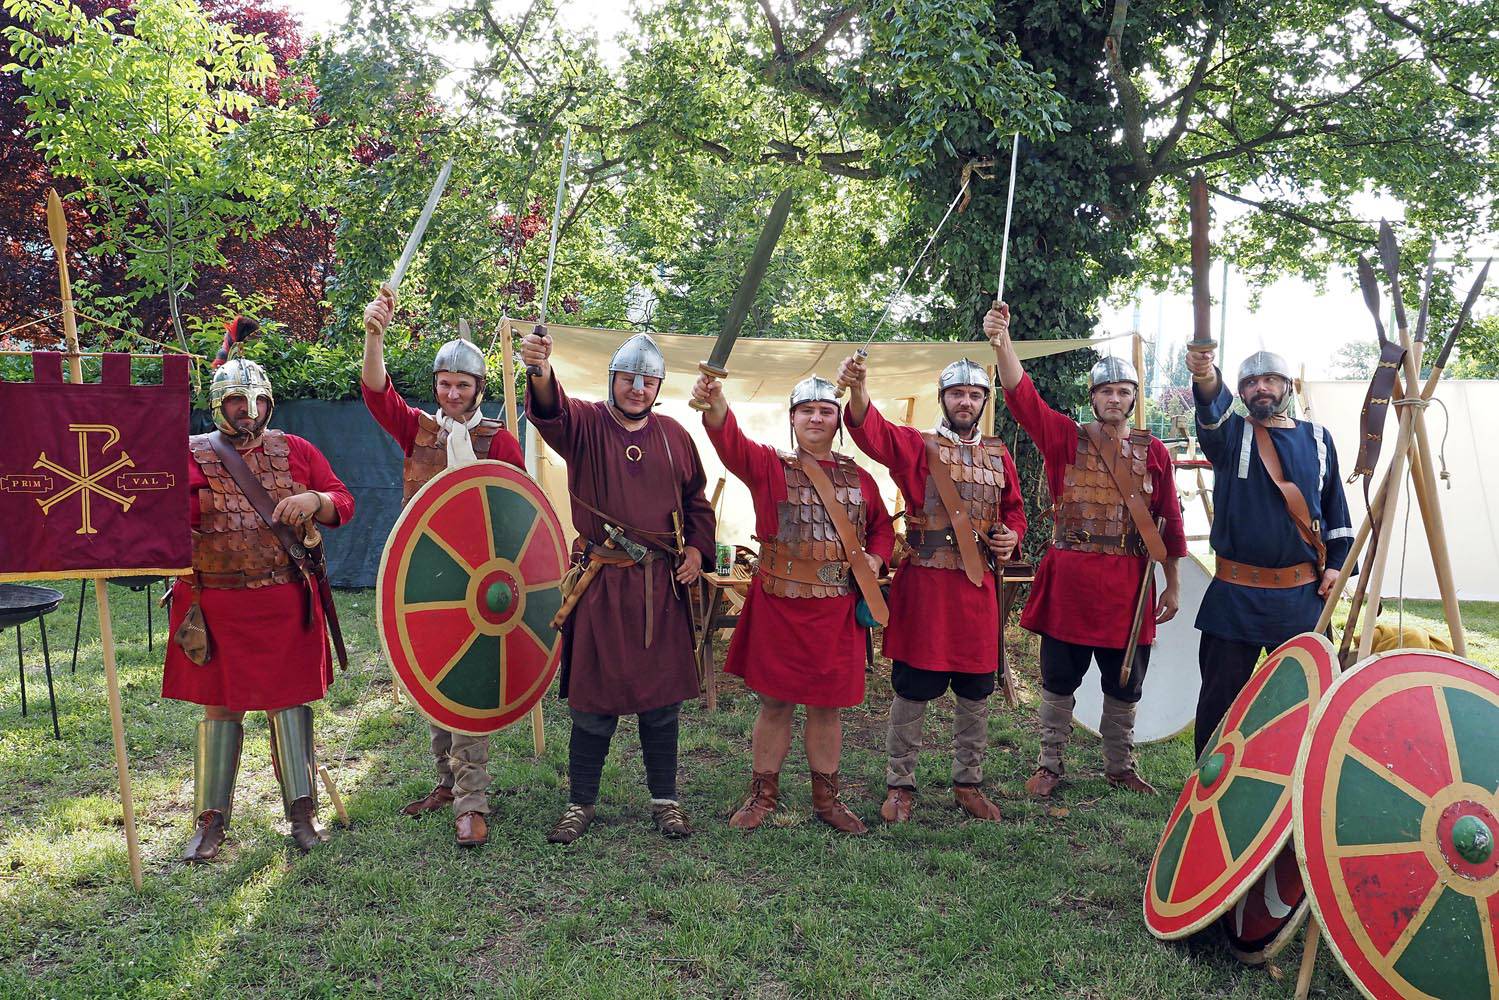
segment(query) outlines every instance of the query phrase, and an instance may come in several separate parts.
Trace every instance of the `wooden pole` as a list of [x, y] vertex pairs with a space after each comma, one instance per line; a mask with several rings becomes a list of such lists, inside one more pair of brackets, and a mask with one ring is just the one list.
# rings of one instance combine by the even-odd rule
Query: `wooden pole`
[[347, 828], [351, 825], [345, 805], [332, 776], [327, 767], [319, 763], [317, 769], [332, 802], [341, 825]]
[[[1144, 376], [1144, 344], [1143, 337], [1137, 333], [1132, 337], [1134, 366], [1137, 376], [1143, 380]], [[1145, 410], [1145, 401], [1149, 387], [1141, 384], [1138, 389], [1135, 411], [1135, 428], [1144, 429], [1147, 425]]]
[[1294, 993], [1296, 1000], [1305, 1000], [1308, 996], [1320, 941], [1320, 927], [1314, 915], [1309, 915], [1305, 937], [1303, 955]]
[[[503, 394], [505, 423], [511, 434], [519, 440], [519, 422], [513, 356], [513, 330], [509, 317], [503, 317], [498, 334], [501, 345], [503, 380]], [[538, 701], [529, 714], [532, 732], [535, 757], [539, 758], [543, 755], [545, 747], [544, 721], [542, 704]]]
[[47, 213], [48, 231], [55, 250], [58, 270], [64, 332], [69, 352], [70, 378], [73, 384], [81, 384], [83, 380], [69, 270], [67, 259], [67, 233], [66, 220], [60, 198], [55, 189], [49, 188]]

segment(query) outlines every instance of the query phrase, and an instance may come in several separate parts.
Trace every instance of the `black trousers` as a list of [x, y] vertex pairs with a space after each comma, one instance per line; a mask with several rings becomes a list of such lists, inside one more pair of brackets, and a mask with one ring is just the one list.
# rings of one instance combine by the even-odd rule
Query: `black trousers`
[[1199, 666], [1201, 677], [1201, 688], [1197, 706], [1194, 739], [1197, 756], [1201, 756], [1226, 712], [1247, 681], [1267, 648], [1260, 644], [1236, 642], [1203, 631], [1199, 647]]
[[1104, 695], [1132, 704], [1139, 702], [1152, 648], [1148, 645], [1137, 645], [1129, 682], [1126, 686], [1119, 685], [1119, 672], [1123, 662], [1124, 650], [1072, 644], [1042, 634], [1040, 653], [1040, 668], [1043, 687], [1048, 692], [1064, 697], [1072, 695], [1082, 683], [1095, 656], [1100, 669], [1100, 685]]
[[[572, 722], [569, 755], [570, 802], [580, 805], [593, 805], [597, 801], [602, 770], [619, 717], [570, 709]], [[680, 702], [637, 714], [639, 735], [648, 787], [653, 799], [676, 800]]]
[[993, 693], [996, 687], [996, 671], [982, 674], [958, 672], [923, 670], [898, 660], [892, 661], [891, 682], [895, 694], [909, 701], [926, 702], [940, 697], [950, 687], [955, 695], [969, 700], [983, 700]]

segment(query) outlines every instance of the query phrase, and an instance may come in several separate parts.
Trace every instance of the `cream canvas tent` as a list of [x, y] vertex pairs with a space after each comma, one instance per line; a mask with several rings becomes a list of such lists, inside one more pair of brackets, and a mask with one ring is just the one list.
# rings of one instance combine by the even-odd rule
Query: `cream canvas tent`
[[[776, 339], [741, 339], [735, 345], [724, 390], [743, 428], [753, 439], [787, 448], [791, 444], [785, 406], [794, 383], [815, 373], [834, 380], [838, 364], [857, 347], [847, 342]], [[869, 390], [881, 413], [898, 422], [928, 429], [936, 424], [939, 410], [935, 385], [938, 372], [949, 363], [966, 356], [986, 366], [992, 365], [992, 350], [984, 341], [878, 343], [869, 347]], [[709, 494], [720, 476], [726, 476], [718, 538], [725, 543], [751, 544], [753, 514], [748, 491], [723, 469], [703, 431], [699, 415], [685, 404], [702, 361], [713, 345], [709, 337], [652, 332], [667, 357], [668, 372], [658, 410], [681, 421], [691, 432], [707, 469]], [[601, 398], [606, 388], [606, 370], [613, 352], [630, 333], [616, 330], [548, 325], [554, 343], [553, 368], [568, 394], [591, 401]], [[529, 436], [527, 463], [556, 505], [571, 536], [565, 465], [534, 435]], [[1094, 346], [1115, 338], [1099, 338], [1015, 342], [1022, 360]], [[888, 506], [894, 507], [895, 489], [884, 470], [867, 461], [863, 463], [875, 475]], [[839, 449], [859, 455], [851, 440]]]

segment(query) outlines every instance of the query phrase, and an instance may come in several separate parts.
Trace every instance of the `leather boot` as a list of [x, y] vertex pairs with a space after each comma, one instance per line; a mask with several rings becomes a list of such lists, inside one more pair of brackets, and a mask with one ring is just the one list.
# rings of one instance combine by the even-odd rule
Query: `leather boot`
[[680, 803], [674, 801], [653, 803], [651, 809], [653, 822], [658, 831], [668, 838], [679, 839], [691, 836], [694, 831], [687, 816]]
[[313, 743], [312, 712], [310, 706], [302, 705], [267, 713], [272, 756], [282, 793], [286, 816], [291, 823], [291, 836], [301, 850], [305, 852], [328, 839], [328, 835], [313, 821], [317, 811], [317, 792]]
[[216, 857], [227, 835], [227, 826], [231, 817], [233, 796], [243, 743], [243, 726], [239, 721], [204, 719], [196, 728], [194, 779], [194, 809], [196, 817], [194, 832], [182, 852], [181, 859], [188, 862], [210, 861]]
[[[1060, 695], [1042, 688], [1038, 715], [1041, 727], [1040, 746], [1037, 762], [1037, 771], [1027, 782], [1027, 791], [1034, 796], [1042, 798], [1048, 797], [1066, 773], [1064, 755], [1070, 737], [1076, 698], [1071, 695]], [[1043, 770], [1053, 775], [1055, 780], [1049, 782], [1039, 774]], [[1051, 785], [1047, 791], [1041, 791], [1033, 787], [1033, 783], [1037, 786]]]
[[1135, 704], [1105, 695], [1100, 726], [1106, 775], [1111, 785], [1142, 795], [1155, 795], [1157, 790], [1138, 774], [1133, 749], [1133, 732], [1136, 709]]
[[1000, 808], [985, 796], [979, 785], [954, 785], [955, 802], [960, 808], [971, 816], [981, 820], [997, 822], [1001, 819]]
[[408, 803], [399, 810], [402, 814], [413, 817], [417, 817], [429, 812], [436, 811], [448, 807], [454, 801], [454, 794], [451, 788], [441, 785], [436, 785], [425, 797]]
[[326, 841], [328, 837], [318, 826], [314, 819], [316, 808], [315, 800], [311, 797], [302, 797], [295, 800], [286, 811], [291, 827], [291, 836], [296, 845], [304, 854]]
[[484, 814], [477, 811], [468, 811], [459, 815], [456, 819], [456, 841], [459, 847], [477, 847], [487, 843], [488, 837], [487, 823]]
[[1042, 799], [1050, 798], [1061, 782], [1061, 776], [1043, 766], [1038, 766], [1025, 785], [1027, 793], [1035, 798]]
[[811, 777], [814, 811], [817, 819], [843, 833], [854, 835], [867, 834], [867, 828], [839, 797], [839, 772], [825, 773], [812, 770]]
[[914, 808], [915, 792], [914, 788], [900, 787], [888, 787], [886, 797], [880, 809], [880, 815], [883, 821], [889, 824], [908, 822], [912, 817]]
[[567, 808], [547, 836], [548, 842], [565, 845], [573, 843], [589, 828], [595, 817], [595, 807], [591, 805], [580, 805], [572, 802]]
[[753, 772], [749, 795], [740, 807], [731, 815], [728, 824], [731, 828], [747, 831], [758, 829], [777, 809], [779, 794], [779, 774], [775, 772]]

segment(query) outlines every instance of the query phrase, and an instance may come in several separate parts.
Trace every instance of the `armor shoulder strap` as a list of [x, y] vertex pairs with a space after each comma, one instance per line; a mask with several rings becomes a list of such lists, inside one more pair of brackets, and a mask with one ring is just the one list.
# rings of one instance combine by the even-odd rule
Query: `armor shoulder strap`
[[491, 433], [497, 433], [502, 430], [504, 430], [506, 426], [502, 419], [485, 417], [480, 420], [479, 428], [487, 429]]
[[263, 448], [266, 455], [279, 458], [288, 456], [290, 452], [290, 446], [288, 438], [284, 431], [267, 429], [263, 432], [261, 442]]
[[981, 441], [984, 451], [997, 463], [1005, 456], [1009, 454], [1008, 449], [1003, 440], [997, 436], [984, 436]]
[[1132, 428], [1130, 432], [1130, 437], [1133, 444], [1143, 449], [1148, 449], [1150, 441], [1155, 437], [1148, 429], [1142, 428]]

